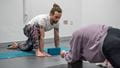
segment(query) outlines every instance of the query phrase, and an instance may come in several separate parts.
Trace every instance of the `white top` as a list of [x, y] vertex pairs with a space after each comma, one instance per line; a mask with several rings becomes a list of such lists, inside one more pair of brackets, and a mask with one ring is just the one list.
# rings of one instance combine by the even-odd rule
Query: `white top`
[[39, 15], [30, 20], [26, 25], [31, 24], [32, 25], [36, 23], [38, 23], [38, 24], [43, 26], [46, 32], [47, 31], [52, 30], [54, 28], [59, 28], [59, 23], [51, 25], [50, 22], [50, 16], [46, 14], [41, 14], [43, 15]]

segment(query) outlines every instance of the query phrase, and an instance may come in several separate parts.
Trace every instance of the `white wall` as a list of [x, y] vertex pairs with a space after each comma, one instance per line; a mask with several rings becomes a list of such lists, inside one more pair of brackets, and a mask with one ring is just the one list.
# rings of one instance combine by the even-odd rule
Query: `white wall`
[[81, 7], [82, 13], [82, 20], [81, 18], [82, 22], [82, 25], [86, 25], [96, 23], [109, 25], [114, 26], [120, 28], [120, 0], [82, 0], [82, 9]]
[[23, 4], [22, 0], [0, 0], [0, 43], [6, 42], [17, 41], [23, 40], [25, 38], [22, 32], [23, 24], [23, 9], [22, 6], [23, 8], [22, 4], [23, 6], [22, 2]]

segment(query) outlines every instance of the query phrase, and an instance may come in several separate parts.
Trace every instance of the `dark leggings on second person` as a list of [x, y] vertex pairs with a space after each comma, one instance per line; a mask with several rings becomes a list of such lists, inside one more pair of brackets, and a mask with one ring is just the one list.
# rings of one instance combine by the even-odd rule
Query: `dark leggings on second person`
[[103, 53], [104, 55], [114, 68], [120, 68], [120, 29], [110, 27], [108, 30], [108, 33], [104, 41], [103, 47], [102, 50], [103, 48]]

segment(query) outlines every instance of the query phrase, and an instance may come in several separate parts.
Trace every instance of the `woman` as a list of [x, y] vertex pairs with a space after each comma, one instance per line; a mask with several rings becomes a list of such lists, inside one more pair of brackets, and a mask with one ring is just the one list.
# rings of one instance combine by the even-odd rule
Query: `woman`
[[97, 63], [106, 61], [105, 60], [105, 59], [110, 62], [110, 63], [113, 67], [114, 68], [120, 68], [120, 57], [119, 59], [120, 55], [120, 29], [115, 28], [104, 25], [91, 25], [89, 26], [78, 30], [73, 33], [72, 39], [70, 43], [70, 47], [71, 47], [69, 52], [63, 51], [62, 53], [61, 51], [61, 56], [67, 60], [70, 64], [74, 63], [78, 61], [82, 62], [82, 60], [84, 60], [88, 61], [92, 63]]
[[50, 31], [50, 30], [54, 29], [54, 36], [55, 46], [56, 48], [59, 47], [59, 24], [58, 22], [61, 17], [62, 13], [62, 10], [59, 5], [55, 4], [54, 4], [52, 9], [51, 10], [49, 15], [45, 14], [39, 15], [30, 20], [25, 26], [24, 29], [24, 33], [28, 38], [28, 40], [23, 44], [12, 43], [14, 44], [8, 47], [11, 49], [12, 48], [18, 48], [23, 51], [31, 51], [34, 47], [36, 51], [36, 56], [49, 56], [49, 54], [45, 53], [43, 49], [44, 49], [44, 36], [46, 31]]

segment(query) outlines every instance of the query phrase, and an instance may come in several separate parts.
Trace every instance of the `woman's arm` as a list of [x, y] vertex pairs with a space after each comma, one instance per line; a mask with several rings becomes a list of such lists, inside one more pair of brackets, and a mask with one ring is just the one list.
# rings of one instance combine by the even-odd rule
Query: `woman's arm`
[[43, 51], [44, 47], [44, 38], [45, 32], [43, 26], [40, 26], [40, 39], [39, 43], [40, 41], [39, 50], [43, 52], [44, 50]]
[[54, 41], [56, 49], [58, 47], [59, 47], [60, 40], [59, 37], [59, 28], [54, 28]]

